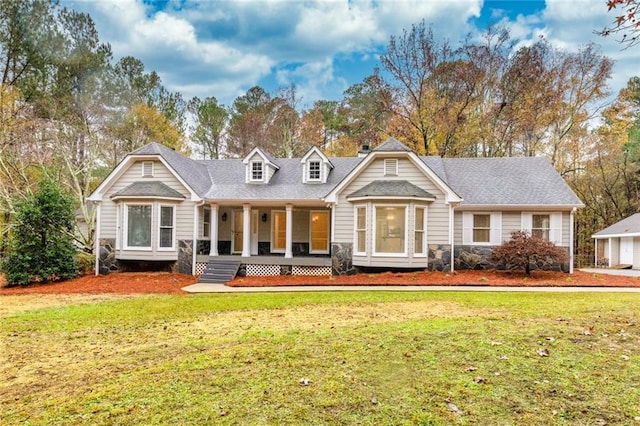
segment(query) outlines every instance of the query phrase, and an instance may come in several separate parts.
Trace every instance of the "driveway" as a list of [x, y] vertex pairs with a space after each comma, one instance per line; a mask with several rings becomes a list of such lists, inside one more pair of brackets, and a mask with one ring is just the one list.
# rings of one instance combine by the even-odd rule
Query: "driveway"
[[635, 277], [640, 277], [640, 270], [634, 269], [621, 269], [599, 268], [580, 268], [579, 270], [584, 272], [591, 273], [603, 274], [612, 275], [626, 276]]

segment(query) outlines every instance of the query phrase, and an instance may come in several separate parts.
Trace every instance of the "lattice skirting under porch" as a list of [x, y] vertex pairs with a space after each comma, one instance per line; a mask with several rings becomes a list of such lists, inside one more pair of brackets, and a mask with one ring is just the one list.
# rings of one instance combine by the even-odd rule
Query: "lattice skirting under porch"
[[277, 276], [281, 274], [281, 269], [280, 265], [272, 265], [250, 264], [246, 264], [246, 276]]
[[197, 262], [196, 264], [195, 271], [195, 275], [199, 276], [200, 275], [204, 272], [205, 269], [207, 264], [203, 262]]
[[292, 275], [318, 276], [327, 275], [331, 275], [332, 271], [331, 266], [292, 266]]

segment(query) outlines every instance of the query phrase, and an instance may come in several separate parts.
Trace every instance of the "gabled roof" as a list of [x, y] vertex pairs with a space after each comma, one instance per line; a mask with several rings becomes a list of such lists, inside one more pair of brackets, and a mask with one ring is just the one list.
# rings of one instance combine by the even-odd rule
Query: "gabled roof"
[[[437, 173], [464, 199], [462, 206], [472, 206], [476, 207], [485, 206], [570, 207], [582, 207], [583, 204], [554, 168], [546, 159], [539, 157], [509, 157], [505, 158], [442, 158], [442, 170]], [[430, 157], [422, 160], [432, 166], [438, 162]], [[438, 169], [437, 165], [432, 170]]]
[[329, 165], [329, 167], [333, 168], [334, 167], [330, 160], [326, 156], [318, 147], [314, 146], [313, 145], [301, 159], [300, 161], [301, 163], [305, 163], [311, 155], [315, 153], [316, 154], [321, 158], [323, 162]]
[[625, 237], [636, 236], [640, 236], [640, 213], [636, 213], [592, 235], [593, 238]]
[[186, 197], [182, 194], [159, 181], [137, 181], [111, 195], [111, 199], [126, 198], [152, 198], [175, 199], [185, 199]]
[[412, 150], [400, 142], [396, 138], [391, 137], [381, 144], [372, 150], [372, 152], [412, 152]]
[[434, 195], [405, 180], [376, 180], [346, 196], [346, 198], [351, 200], [358, 199], [390, 198], [399, 199], [405, 199], [409, 198], [413, 199], [432, 200], [437, 199]]
[[183, 155], [176, 152], [170, 148], [158, 143], [150, 143], [131, 153], [130, 156], [147, 155], [158, 155], [164, 159], [167, 163], [185, 182], [198, 196], [202, 197], [209, 189], [211, 185], [211, 177], [206, 167]]
[[243, 164], [248, 164], [249, 160], [257, 153], [262, 157], [266, 164], [270, 165], [276, 169], [279, 169], [280, 167], [277, 160], [267, 152], [258, 147], [256, 147], [242, 160]]

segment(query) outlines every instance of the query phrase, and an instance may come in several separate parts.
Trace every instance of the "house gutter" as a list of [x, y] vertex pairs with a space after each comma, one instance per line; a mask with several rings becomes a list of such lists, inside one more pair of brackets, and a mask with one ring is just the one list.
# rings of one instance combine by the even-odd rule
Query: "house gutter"
[[96, 225], [94, 246], [95, 262], [95, 275], [98, 276], [99, 274], [99, 268], [100, 246], [100, 235], [101, 225], [100, 221], [101, 215], [101, 201], [93, 201], [96, 205]]

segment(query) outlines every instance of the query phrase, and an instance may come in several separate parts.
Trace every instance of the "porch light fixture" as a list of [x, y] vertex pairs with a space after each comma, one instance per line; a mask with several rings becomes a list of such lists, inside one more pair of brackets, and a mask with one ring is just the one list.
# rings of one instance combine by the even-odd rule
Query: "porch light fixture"
[[261, 217], [262, 222], [267, 222], [267, 213], [263, 213], [263, 215]]
[[225, 222], [227, 221], [227, 214], [228, 213], [224, 212], [221, 217], [222, 221]]

